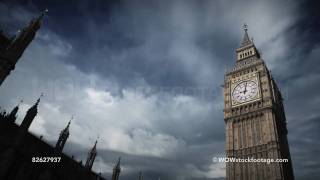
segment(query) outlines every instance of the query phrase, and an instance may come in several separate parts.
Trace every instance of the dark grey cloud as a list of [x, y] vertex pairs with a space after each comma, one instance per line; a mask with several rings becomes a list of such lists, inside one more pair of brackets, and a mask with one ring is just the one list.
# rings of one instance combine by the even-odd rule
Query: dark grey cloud
[[95, 171], [101, 171], [106, 177], [110, 177], [112, 167], [118, 156], [123, 156], [123, 179], [136, 178], [139, 170], [144, 171], [146, 179], [187, 179], [191, 178], [200, 179], [224, 176], [223, 164], [212, 164], [211, 157], [224, 155], [224, 126], [222, 110], [222, 91], [220, 87], [223, 81], [224, 67], [232, 67], [235, 61], [235, 51], [242, 37], [241, 27], [244, 22], [249, 23], [249, 31], [284, 94], [289, 134], [288, 134], [296, 179], [315, 179], [319, 176], [318, 149], [319, 107], [318, 83], [320, 77], [318, 69], [320, 52], [319, 43], [319, 15], [316, 2], [308, 1], [208, 1], [105, 1], [83, 1], [13, 1], [0, 3], [0, 27], [11, 34], [22, 27], [43, 8], [49, 8], [49, 13], [44, 20], [42, 28], [34, 41], [24, 54], [13, 73], [0, 88], [1, 94], [0, 105], [8, 109], [12, 108], [22, 97], [25, 101], [20, 108], [19, 121], [27, 109], [42, 91], [46, 93], [39, 110], [39, 115], [31, 128], [36, 134], [42, 134], [53, 145], [60, 131], [73, 113], [77, 117], [71, 128], [71, 136], [66, 148], [66, 153], [84, 161], [87, 152], [98, 134], [102, 135]]

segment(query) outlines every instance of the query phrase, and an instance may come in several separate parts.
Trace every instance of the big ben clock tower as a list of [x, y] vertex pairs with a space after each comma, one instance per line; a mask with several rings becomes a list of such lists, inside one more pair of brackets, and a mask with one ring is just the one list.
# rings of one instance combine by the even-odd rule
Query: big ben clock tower
[[233, 70], [225, 73], [224, 90], [224, 118], [226, 126], [226, 154], [228, 158], [247, 159], [268, 159], [276, 161], [279, 159], [287, 159], [289, 162], [273, 162], [269, 163], [263, 162], [226, 162], [226, 180], [294, 180], [294, 178], [287, 137], [286, 119], [281, 94], [276, 84], [253, 42], [249, 37], [246, 24], [244, 26], [244, 36], [240, 46], [236, 51], [236, 62]]

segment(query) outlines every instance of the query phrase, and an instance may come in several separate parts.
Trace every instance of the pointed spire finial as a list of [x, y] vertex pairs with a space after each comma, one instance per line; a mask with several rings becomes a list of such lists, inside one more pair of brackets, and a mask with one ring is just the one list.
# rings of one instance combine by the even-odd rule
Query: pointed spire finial
[[67, 125], [60, 133], [58, 140], [56, 144], [55, 149], [60, 152], [62, 152], [62, 151], [69, 136], [69, 129], [71, 122], [71, 121], [73, 118], [73, 116], [72, 116]]
[[74, 116], [72, 115], [68, 123], [68, 128], [70, 126], [71, 122], [74, 118]]
[[30, 27], [37, 30], [38, 29], [40, 28], [40, 25], [43, 18], [48, 12], [48, 11], [47, 7], [46, 9], [42, 11], [40, 15], [36, 18], [32, 19], [31, 24], [31, 26]]
[[61, 134], [68, 134], [67, 137], [69, 134], [69, 129], [72, 119], [73, 121], [73, 116], [71, 116], [71, 118], [68, 123], [66, 127], [61, 131], [60, 135], [61, 137]]
[[15, 108], [19, 108], [20, 104], [23, 103], [23, 100], [21, 99], [18, 104], [17, 104]]
[[73, 116], [72, 116], [68, 123], [66, 127], [62, 132], [69, 133], [69, 129], [72, 119], [73, 121]]
[[44, 93], [42, 91], [39, 97], [39, 99], [44, 96]]
[[96, 148], [98, 140], [98, 138], [97, 138], [94, 144], [94, 145], [91, 150], [92, 153], [96, 153]]
[[119, 180], [119, 178], [121, 170], [120, 165], [121, 157], [119, 157], [117, 164], [114, 166], [112, 176], [112, 180]]
[[245, 22], [243, 26], [244, 31], [244, 35], [243, 39], [241, 43], [241, 46], [239, 47], [241, 47], [251, 44], [252, 42], [249, 37], [248, 32], [248, 26]]
[[91, 169], [93, 165], [95, 158], [97, 154], [96, 146], [97, 144], [97, 140], [96, 140], [94, 145], [92, 149], [89, 151], [86, 163], [85, 162], [85, 167], [89, 169]]
[[245, 22], [243, 26], [244, 31], [247, 31], [248, 30], [248, 26]]
[[118, 161], [115, 167], [115, 169], [120, 169], [121, 155], [118, 159]]
[[28, 109], [28, 110], [20, 126], [22, 129], [27, 130], [28, 130], [28, 129], [36, 116], [38, 112], [38, 110], [37, 110], [40, 100], [40, 99], [43, 95], [43, 94], [42, 92], [40, 96], [34, 105]]
[[42, 92], [41, 94], [37, 100], [35, 104], [37, 106], [39, 104], [41, 97], [45, 96], [44, 95]]
[[41, 97], [45, 96], [43, 95], [45, 94], [41, 93], [35, 104], [34, 103], [33, 107], [37, 107], [41, 99]]
[[44, 9], [38, 19], [40, 20], [41, 19], [48, 13], [48, 9], [46, 9], [48, 8]]

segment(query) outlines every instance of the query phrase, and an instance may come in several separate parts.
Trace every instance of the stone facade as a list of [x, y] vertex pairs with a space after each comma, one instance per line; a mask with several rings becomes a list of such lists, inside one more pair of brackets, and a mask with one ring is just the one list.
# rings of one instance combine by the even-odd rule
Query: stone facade
[[287, 137], [286, 119], [281, 94], [271, 74], [255, 46], [252, 40], [250, 40], [246, 28], [241, 46], [237, 50], [237, 58], [235, 66], [231, 71], [226, 72], [224, 83], [224, 116], [226, 131], [226, 155], [230, 158], [259, 158], [282, 159], [288, 159], [290, 162], [278, 163], [258, 163], [230, 162], [226, 163], [226, 180], [293, 180], [294, 178]]

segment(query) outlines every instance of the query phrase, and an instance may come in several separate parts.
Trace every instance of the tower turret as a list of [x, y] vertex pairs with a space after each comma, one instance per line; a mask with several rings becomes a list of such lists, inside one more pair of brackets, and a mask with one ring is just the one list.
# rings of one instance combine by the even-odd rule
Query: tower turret
[[121, 157], [119, 157], [118, 161], [114, 168], [113, 169], [112, 180], [118, 180], [120, 175], [121, 169], [120, 165]]
[[11, 122], [15, 122], [15, 121], [17, 117], [16, 115], [19, 109], [19, 103], [18, 105], [13, 108], [13, 109], [7, 117], [7, 120]]
[[68, 125], [60, 132], [59, 138], [56, 144], [55, 148], [58, 152], [62, 152], [62, 151], [67, 140], [69, 136], [69, 129], [71, 121], [74, 118], [71, 118], [69, 122], [68, 121]]
[[96, 140], [94, 145], [93, 147], [88, 154], [87, 161], [86, 159], [85, 167], [91, 170], [96, 156], [97, 154], [96, 146], [97, 144], [97, 140]]
[[7, 57], [11, 59], [16, 61], [19, 59], [26, 48], [34, 38], [41, 25], [41, 22], [44, 16], [48, 11], [46, 8], [41, 14], [41, 15], [36, 18], [32, 19], [27, 27], [26, 27], [21, 31], [19, 33], [13, 40], [9, 46], [7, 48]]
[[248, 27], [245, 23], [243, 27], [244, 31], [244, 34], [243, 39], [241, 43], [239, 48], [236, 50], [237, 54], [237, 62], [239, 62], [250, 58], [251, 57], [255, 56], [259, 58], [260, 56], [260, 55], [254, 44], [252, 38], [251, 40], [248, 34]]
[[10, 38], [5, 35], [1, 32], [0, 35], [0, 85], [10, 73], [14, 69], [16, 64], [23, 53], [27, 47], [34, 38], [36, 34], [36, 33], [40, 27], [42, 18], [49, 11], [45, 9], [39, 17], [32, 19], [27, 27], [26, 27], [17, 35], [12, 38]]
[[40, 102], [40, 97], [43, 95], [41, 95], [36, 102], [27, 112], [20, 126], [22, 129], [27, 130], [28, 130], [30, 126], [38, 112], [37, 110], [39, 102]]
[[266, 165], [257, 162], [253, 163], [226, 162], [226, 180], [253, 179], [263, 179], [294, 180], [292, 165], [287, 137], [286, 118], [281, 98], [281, 94], [264, 61], [260, 56], [252, 40], [249, 38], [247, 26], [245, 24], [244, 29], [244, 37], [237, 51], [237, 59], [234, 68], [225, 74], [224, 89], [224, 117], [226, 132], [226, 154], [227, 158], [240, 158], [244, 159], [249, 158], [260, 159], [287, 159], [287, 162], [272, 162]]

